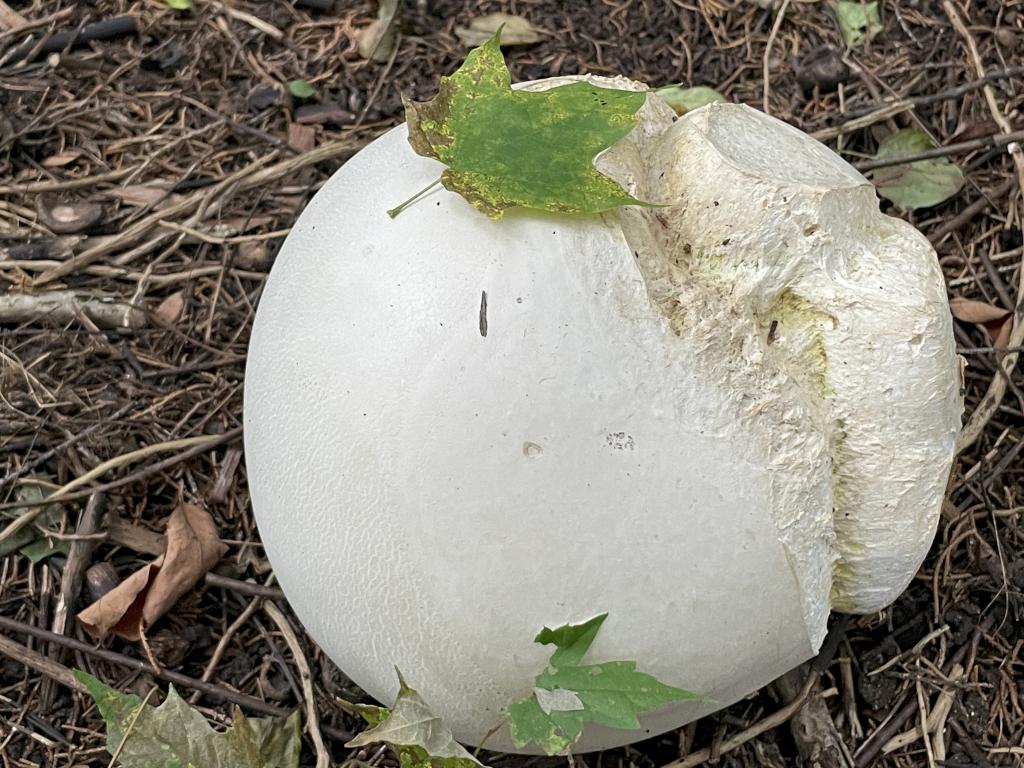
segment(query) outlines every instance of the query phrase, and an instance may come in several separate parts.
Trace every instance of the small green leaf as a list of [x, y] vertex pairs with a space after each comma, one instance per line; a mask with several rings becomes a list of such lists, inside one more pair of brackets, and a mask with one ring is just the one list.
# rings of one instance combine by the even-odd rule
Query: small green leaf
[[176, 10], [190, 10], [193, 8], [193, 4], [192, 0], [164, 0], [165, 4], [169, 7]]
[[70, 550], [70, 543], [65, 540], [56, 539], [48, 537], [42, 537], [33, 542], [22, 547], [19, 551], [33, 563], [37, 563], [46, 558], [56, 554], [60, 554], [67, 555]]
[[655, 94], [671, 106], [679, 116], [709, 104], [729, 101], [721, 94], [708, 86], [698, 86], [687, 88], [676, 86], [668, 86], [656, 90]]
[[861, 2], [857, 0], [840, 0], [836, 6], [836, 13], [840, 28], [847, 45], [852, 48], [858, 45], [863, 41], [872, 39], [883, 29], [877, 0], [870, 2]]
[[482, 768], [482, 764], [456, 742], [451, 731], [438, 716], [433, 713], [420, 695], [407, 685], [399, 672], [400, 691], [395, 704], [390, 711], [384, 708], [366, 707], [362, 716], [371, 723], [382, 714], [387, 713], [385, 717], [347, 743], [347, 747], [364, 746], [375, 743], [385, 743], [398, 754], [402, 768]]
[[[964, 184], [963, 172], [947, 158], [939, 157], [882, 168], [873, 172], [872, 177], [879, 194], [904, 210], [911, 210], [938, 205], [956, 194]], [[926, 134], [919, 130], [907, 128], [898, 131], [888, 136], [880, 143], [876, 158], [896, 157], [915, 153], [934, 148], [935, 144]]]
[[[43, 537], [37, 526], [52, 527], [59, 525], [61, 517], [59, 504], [48, 504], [35, 518], [31, 524], [23, 526], [6, 539], [0, 542], [0, 559], [18, 550], [35, 562], [45, 557], [58, 552], [67, 553], [68, 543]], [[48, 494], [41, 483], [33, 482], [44, 478], [26, 478], [29, 482], [22, 483], [15, 492], [15, 500], [19, 502], [42, 502]], [[18, 509], [20, 514], [28, 509]]]
[[289, 91], [295, 98], [302, 99], [310, 99], [315, 97], [316, 93], [312, 86], [305, 80], [301, 79], [296, 79], [288, 82], [288, 87]]
[[639, 714], [674, 701], [700, 699], [694, 693], [662, 683], [652, 676], [638, 671], [634, 661], [615, 661], [592, 665], [580, 664], [608, 614], [602, 614], [581, 624], [550, 629], [546, 627], [535, 638], [536, 642], [557, 647], [550, 659], [551, 667], [536, 677], [534, 693], [508, 707], [510, 730], [514, 744], [521, 748], [534, 741], [551, 756], [568, 749], [581, 735], [585, 721], [609, 727], [630, 730], [640, 729]]
[[[438, 96], [421, 104], [404, 98], [410, 143], [417, 154], [438, 159], [449, 167], [440, 175], [442, 184], [494, 219], [500, 219], [506, 209], [519, 207], [566, 213], [596, 213], [624, 205], [648, 205], [627, 194], [616, 182], [596, 170], [592, 162], [598, 154], [627, 135], [637, 124], [637, 112], [646, 100], [646, 92], [600, 88], [581, 81], [539, 92], [512, 90], [497, 34], [469, 53], [463, 65], [452, 75], [441, 79]], [[405, 205], [388, 212], [396, 216]]]
[[74, 675], [88, 690], [107, 726], [107, 748], [112, 754], [120, 747], [118, 761], [122, 768], [183, 768], [190, 766], [205, 768], [298, 768], [301, 748], [301, 733], [298, 711], [287, 718], [247, 718], [236, 706], [232, 726], [223, 732], [216, 732], [199, 712], [187, 704], [171, 686], [165, 702], [158, 707], [146, 706], [136, 695], [120, 693], [84, 672], [75, 669]]

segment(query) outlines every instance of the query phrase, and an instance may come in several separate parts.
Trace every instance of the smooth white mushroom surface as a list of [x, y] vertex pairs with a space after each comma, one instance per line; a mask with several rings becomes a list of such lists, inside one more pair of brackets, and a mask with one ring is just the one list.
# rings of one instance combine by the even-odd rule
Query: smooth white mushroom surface
[[[961, 381], [942, 275], [929, 243], [910, 224], [881, 214], [872, 185], [843, 160], [796, 129], [745, 106], [715, 103], [678, 119], [652, 95], [633, 134], [599, 157], [597, 165], [639, 198], [668, 204], [579, 218], [515, 211], [493, 222], [454, 194], [438, 189], [393, 220], [385, 212], [435, 180], [444, 166], [412, 152], [401, 125], [357, 153], [317, 194], [288, 236], [262, 295], [252, 336], [245, 386], [246, 456], [255, 515], [268, 555], [287, 597], [313, 638], [353, 681], [387, 705], [397, 693], [396, 666], [464, 743], [477, 744], [501, 720], [504, 706], [529, 694], [552, 649], [532, 643], [538, 630], [609, 614], [586, 660], [636, 660], [641, 671], [707, 697], [649, 712], [637, 733], [587, 726], [576, 752], [611, 747], [671, 729], [749, 694], [817, 652], [830, 609], [870, 613], [892, 602], [911, 580], [932, 541], [962, 414]], [[486, 741], [490, 749], [512, 748], [504, 728]], [[600, 86], [639, 87], [629, 81], [592, 78]]]

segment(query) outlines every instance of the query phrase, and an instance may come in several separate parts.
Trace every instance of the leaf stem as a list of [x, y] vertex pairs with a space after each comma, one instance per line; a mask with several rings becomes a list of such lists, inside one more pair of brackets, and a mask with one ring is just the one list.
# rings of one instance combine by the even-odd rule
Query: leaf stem
[[403, 210], [425, 195], [442, 182], [440, 177], [426, 187], [415, 194], [411, 197], [394, 208], [387, 211], [388, 216], [393, 219], [397, 217]]

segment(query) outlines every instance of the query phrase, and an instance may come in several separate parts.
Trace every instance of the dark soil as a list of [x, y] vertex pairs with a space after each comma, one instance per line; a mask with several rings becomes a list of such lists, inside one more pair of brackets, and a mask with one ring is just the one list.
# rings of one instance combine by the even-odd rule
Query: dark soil
[[[763, 108], [765, 52], [779, 4], [732, 0], [534, 1], [404, 0], [398, 46], [390, 62], [367, 62], [357, 53], [356, 34], [376, 16], [373, 0], [339, 0], [320, 12], [301, 1], [197, 0], [192, 12], [175, 12], [157, 0], [8, 2], [30, 26], [12, 30], [0, 2], [0, 291], [30, 293], [70, 289], [140, 305], [140, 323], [112, 330], [82, 314], [59, 322], [45, 315], [0, 324], [0, 504], [22, 499], [29, 477], [56, 489], [142, 447], [205, 435], [212, 441], [126, 460], [74, 487], [44, 527], [62, 534], [82, 533], [90, 497], [105, 510], [92, 552], [52, 556], [36, 564], [18, 552], [0, 560], [0, 758], [3, 766], [106, 766], [102, 725], [88, 699], [61, 682], [62, 669], [84, 668], [112, 686], [141, 694], [167, 683], [123, 659], [141, 659], [196, 681], [208, 672], [212, 693], [177, 686], [216, 720], [231, 716], [228, 698], [244, 694], [287, 711], [302, 705], [295, 660], [275, 623], [257, 605], [233, 631], [216, 663], [213, 650], [249, 605], [267, 596], [287, 611], [287, 602], [267, 582], [270, 574], [249, 509], [240, 432], [247, 339], [261, 288], [286, 231], [318, 187], [356, 150], [404, 118], [400, 94], [426, 100], [466, 54], [454, 31], [474, 16], [499, 10], [524, 16], [548, 33], [543, 42], [506, 51], [514, 81], [585, 72], [622, 74], [654, 84], [710, 84], [732, 100]], [[845, 747], [859, 765], [925, 766], [936, 758], [920, 739], [881, 755], [879, 745], [921, 723], [920, 701], [931, 711], [945, 688], [953, 695], [942, 738], [949, 767], [1024, 765], [1024, 704], [1020, 691], [1024, 637], [1024, 532], [1021, 527], [1024, 430], [1024, 377], [1015, 366], [999, 407], [956, 464], [935, 543], [918, 576], [896, 604], [876, 615], [851, 617], [821, 664], [820, 694]], [[1020, 300], [1022, 198], [1011, 157], [988, 139], [1000, 132], [981, 88], [947, 93], [980, 76], [940, 2], [882, 0], [883, 33], [847, 52], [828, 3], [788, 2], [768, 57], [770, 112], [811, 133], [837, 128], [896, 99], [918, 98], [918, 107], [825, 140], [853, 162], [873, 154], [881, 137], [900, 127], [925, 128], [940, 145], [978, 139], [976, 148], [950, 155], [968, 176], [962, 192], [939, 206], [907, 215], [936, 246], [951, 294], [1014, 309]], [[73, 617], [110, 578], [125, 577], [161, 550], [157, 535], [181, 496], [209, 509], [229, 550], [211, 577], [150, 630], [148, 646], [117, 639], [96, 646]], [[718, 756], [722, 744], [784, 705], [771, 687], [682, 731], [576, 762], [655, 768], [707, 746], [728, 766], [795, 765], [805, 762], [787, 723]], [[973, 0], [963, 7], [997, 106], [1015, 132], [1023, 128], [1021, 72], [1002, 72], [1024, 62], [1024, 1]], [[360, 726], [336, 707], [334, 697], [365, 698], [292, 621], [312, 672], [318, 710], [334, 762], [353, 756], [343, 741]], [[983, 326], [958, 321], [956, 333], [967, 367], [968, 415], [979, 406], [1005, 356]], [[131, 16], [137, 32], [45, 55], [22, 45], [120, 16]], [[286, 83], [306, 79], [318, 94], [309, 103], [290, 97]], [[491, 756], [497, 766], [555, 765], [566, 761]], [[35, 630], [52, 630], [86, 644], [65, 648]], [[370, 750], [360, 758], [384, 766], [393, 758]], [[57, 213], [68, 203], [78, 206], [70, 226]], [[58, 607], [62, 588], [71, 593], [69, 611]], [[314, 751], [307, 740], [302, 764], [314, 765]], [[23, 510], [5, 508], [3, 527]]]

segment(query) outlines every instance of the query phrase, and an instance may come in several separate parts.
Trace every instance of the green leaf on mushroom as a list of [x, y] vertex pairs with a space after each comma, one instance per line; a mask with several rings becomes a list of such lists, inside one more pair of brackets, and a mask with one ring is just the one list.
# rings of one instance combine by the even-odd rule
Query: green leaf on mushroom
[[301, 732], [298, 711], [286, 718], [247, 718], [236, 706], [232, 724], [226, 731], [217, 732], [197, 710], [188, 705], [171, 686], [165, 701], [158, 707], [151, 707], [137, 696], [118, 692], [87, 673], [75, 669], [74, 675], [85, 687], [94, 700], [107, 728], [107, 750], [115, 754], [122, 768], [179, 768], [190, 765], [206, 768], [298, 768], [301, 748]]
[[639, 714], [671, 702], [700, 699], [697, 694], [662, 683], [649, 674], [637, 671], [635, 661], [613, 661], [590, 665], [581, 663], [608, 614], [602, 614], [581, 624], [550, 629], [545, 627], [535, 638], [536, 643], [555, 645], [549, 668], [536, 677], [533, 694], [507, 707], [512, 741], [521, 748], [534, 741], [551, 755], [565, 751], [581, 736], [585, 722], [591, 722], [613, 728], [632, 730], [640, 728]]
[[349, 705], [345, 707], [361, 716], [372, 726], [345, 744], [349, 748], [378, 743], [387, 744], [398, 755], [401, 768], [482, 768], [482, 764], [478, 761], [456, 741], [451, 731], [439, 716], [433, 713], [419, 693], [407, 685], [399, 672], [400, 689], [394, 707], [390, 709], [361, 705]]
[[[891, 201], [902, 210], [911, 210], [935, 206], [956, 194], [964, 184], [964, 177], [961, 169], [944, 156], [881, 168], [873, 172], [872, 179], [880, 195]], [[876, 154], [878, 159], [908, 155], [931, 149], [937, 146], [924, 132], [908, 128], [897, 131], [883, 139]]]
[[[428, 102], [414, 102], [404, 97], [410, 144], [419, 155], [435, 158], [448, 166], [439, 182], [494, 219], [500, 219], [506, 210], [519, 207], [565, 213], [597, 213], [624, 205], [649, 205], [627, 194], [616, 182], [595, 170], [594, 157], [627, 135], [637, 125], [637, 113], [646, 100], [646, 92], [601, 88], [586, 82], [577, 82], [537, 92], [511, 89], [511, 78], [500, 49], [499, 31], [480, 47], [473, 49], [457, 72], [441, 79], [438, 95]], [[393, 217], [423, 193], [387, 213]]]

